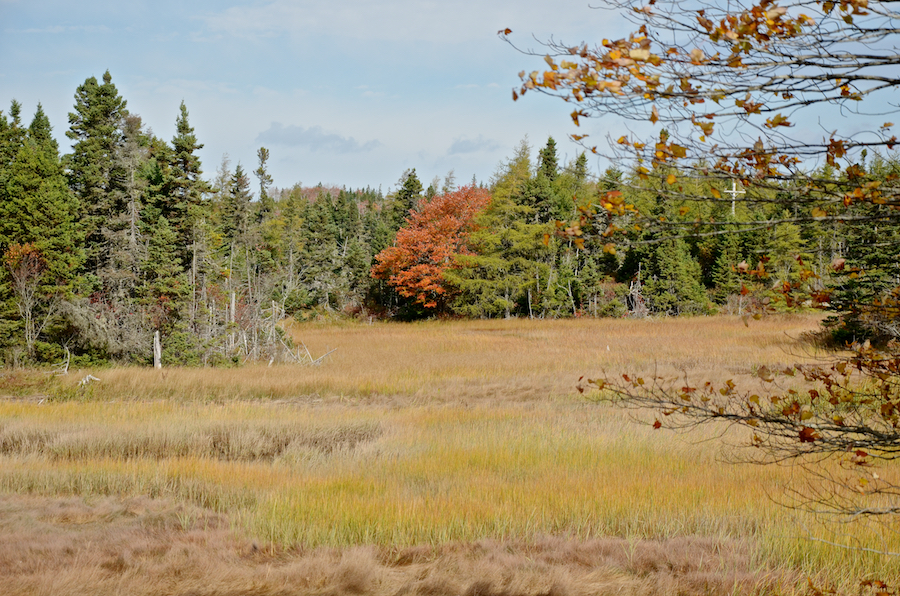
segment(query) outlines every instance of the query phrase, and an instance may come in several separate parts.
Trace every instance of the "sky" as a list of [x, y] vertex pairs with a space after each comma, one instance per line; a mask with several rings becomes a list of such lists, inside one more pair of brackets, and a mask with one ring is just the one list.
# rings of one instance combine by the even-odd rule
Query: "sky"
[[157, 0], [151, 3], [122, 0], [0, 0], [0, 109], [7, 113], [11, 99], [23, 104], [23, 119], [28, 124], [39, 101], [48, 115], [63, 153], [70, 152], [71, 142], [65, 135], [76, 88], [92, 75], [99, 80], [108, 69], [130, 112], [140, 115], [156, 136], [171, 142], [181, 101], [185, 102], [199, 142], [205, 177], [212, 180], [226, 153], [233, 168], [239, 162], [249, 171], [256, 169], [259, 146], [270, 150], [269, 170], [277, 187], [328, 185], [380, 188], [386, 193], [395, 188], [405, 170], [413, 167], [424, 184], [453, 171], [457, 183], [486, 182], [526, 135], [535, 153], [551, 135], [556, 139], [562, 164], [576, 157], [581, 148], [566, 135], [590, 133], [596, 138], [616, 123], [592, 120], [575, 129], [566, 103], [534, 93], [512, 102], [520, 71], [541, 69], [543, 61], [518, 52], [496, 36], [498, 30], [512, 28], [511, 39], [522, 47], [540, 50], [540, 40], [553, 39], [573, 44], [623, 36], [625, 24], [616, 14], [590, 8], [588, 0], [340, 0]]

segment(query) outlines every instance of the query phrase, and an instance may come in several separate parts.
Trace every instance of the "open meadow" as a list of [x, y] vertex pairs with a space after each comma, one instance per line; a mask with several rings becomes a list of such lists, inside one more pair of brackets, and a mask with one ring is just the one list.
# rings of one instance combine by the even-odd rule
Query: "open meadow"
[[[900, 552], [897, 534], [861, 524], [834, 528], [778, 503], [803, 474], [791, 466], [756, 466], [725, 463], [746, 437], [741, 429], [713, 429], [684, 434], [656, 430], [575, 390], [579, 377], [627, 372], [686, 375], [693, 381], [752, 383], [758, 366], [774, 368], [823, 356], [803, 334], [818, 327], [815, 317], [787, 316], [748, 322], [729, 317], [644, 320], [470, 321], [407, 324], [305, 323], [287, 328], [316, 357], [333, 350], [318, 366], [249, 364], [231, 369], [107, 369], [72, 371], [65, 377], [15, 371], [3, 372], [0, 405], [0, 581], [4, 594], [77, 595], [134, 594], [211, 595], [366, 594], [391, 595], [504, 595], [808, 593], [808, 582], [858, 593], [859, 578], [900, 579], [897, 560], [829, 545], [817, 539]], [[81, 388], [77, 382], [90, 373], [100, 380]]]

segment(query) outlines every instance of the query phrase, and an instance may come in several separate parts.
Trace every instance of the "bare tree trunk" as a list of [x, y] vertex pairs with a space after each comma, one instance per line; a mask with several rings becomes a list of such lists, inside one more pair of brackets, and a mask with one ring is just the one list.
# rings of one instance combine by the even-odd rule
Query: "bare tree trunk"
[[162, 369], [161, 356], [161, 347], [160, 334], [157, 329], [154, 333], [153, 358], [154, 358], [154, 368], [158, 369]]
[[230, 305], [227, 319], [227, 323], [230, 328], [229, 345], [229, 353], [234, 350], [236, 339], [234, 327], [236, 322], [236, 315], [235, 311], [236, 307], [236, 292], [232, 289], [230, 293]]

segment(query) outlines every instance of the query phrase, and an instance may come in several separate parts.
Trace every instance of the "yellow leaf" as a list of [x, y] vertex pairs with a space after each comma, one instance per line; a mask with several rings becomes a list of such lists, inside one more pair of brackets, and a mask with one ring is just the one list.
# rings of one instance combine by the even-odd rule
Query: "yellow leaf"
[[650, 51], [646, 49], [634, 49], [629, 51], [629, 57], [634, 60], [639, 61], [647, 61], [650, 57]]
[[815, 218], [822, 218], [827, 216], [827, 212], [826, 212], [822, 209], [820, 207], [816, 207], [812, 209], [812, 216]]
[[667, 184], [672, 185], [676, 184], [677, 178], [674, 174], [669, 174], [666, 180]]
[[624, 135], [617, 140], [618, 145], [619, 144], [628, 144], [628, 140], [626, 136]]
[[721, 194], [717, 189], [713, 188], [711, 190], [711, 194], [712, 194], [714, 198], [719, 199], [721, 198]]
[[654, 105], [652, 109], [652, 113], [649, 119], [654, 125], [659, 119], [659, 115], [657, 107]]

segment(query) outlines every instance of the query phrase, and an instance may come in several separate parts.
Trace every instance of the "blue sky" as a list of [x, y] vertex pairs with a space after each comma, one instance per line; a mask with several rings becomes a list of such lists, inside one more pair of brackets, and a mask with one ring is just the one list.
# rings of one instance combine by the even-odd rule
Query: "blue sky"
[[[26, 123], [41, 101], [65, 153], [71, 145], [64, 135], [77, 86], [90, 76], [101, 77], [108, 68], [130, 111], [139, 114], [156, 135], [171, 141], [180, 101], [184, 100], [199, 140], [206, 178], [212, 178], [225, 153], [248, 169], [256, 169], [256, 149], [265, 145], [270, 151], [270, 169], [276, 186], [335, 184], [354, 188], [368, 186], [391, 190], [406, 168], [416, 168], [424, 184], [453, 170], [460, 184], [474, 176], [485, 182], [526, 134], [533, 147], [542, 146], [550, 134], [556, 138], [563, 160], [573, 159], [580, 148], [565, 137], [574, 131], [565, 103], [533, 94], [515, 103], [510, 98], [519, 71], [541, 68], [541, 60], [520, 54], [497, 38], [496, 31], [509, 27], [517, 44], [538, 49], [537, 39], [555, 38], [570, 43], [624, 35], [626, 25], [611, 13], [590, 9], [588, 0], [425, 0], [354, 0], [168, 1], [142, 2], [114, 1], [0, 0], [0, 107], [6, 112], [12, 98], [22, 102]], [[604, 128], [618, 123], [597, 121], [584, 124], [578, 132], [604, 135]]]

